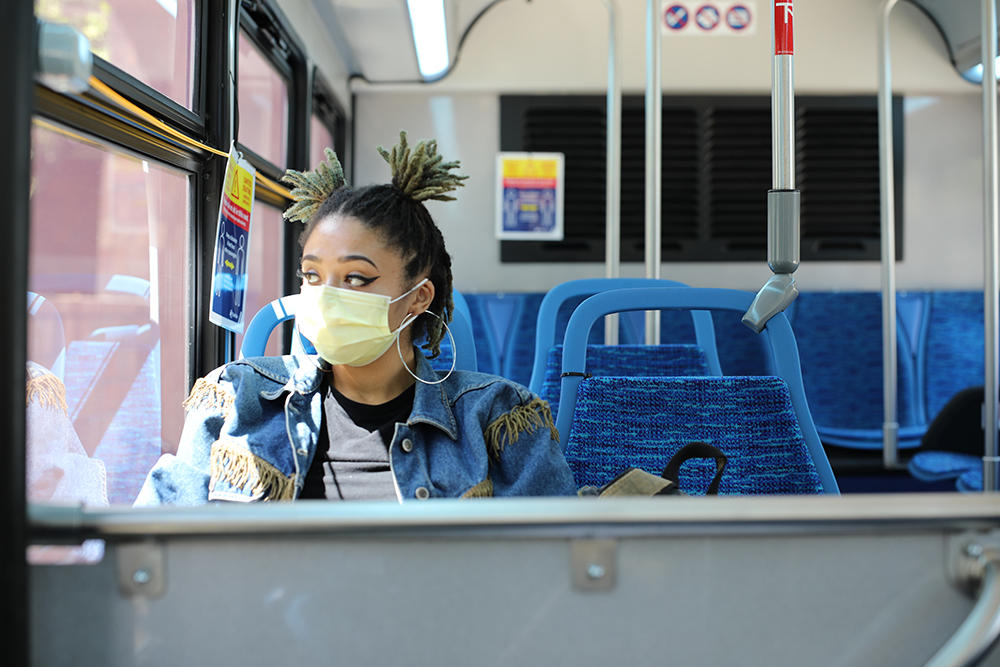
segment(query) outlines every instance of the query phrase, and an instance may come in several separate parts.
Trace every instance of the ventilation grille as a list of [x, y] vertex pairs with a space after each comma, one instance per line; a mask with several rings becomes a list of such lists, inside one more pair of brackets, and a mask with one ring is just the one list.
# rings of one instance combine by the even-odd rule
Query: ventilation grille
[[[766, 261], [766, 193], [771, 185], [771, 114], [769, 97], [664, 98], [662, 129], [662, 256], [665, 261]], [[875, 97], [828, 98], [799, 96], [796, 100], [796, 184], [801, 194], [802, 260], [871, 260], [879, 258], [879, 199], [877, 110]], [[501, 150], [565, 153], [565, 240], [561, 242], [505, 241], [500, 244], [502, 261], [602, 261], [604, 257], [605, 212], [605, 98], [601, 96], [501, 96]], [[621, 194], [622, 261], [641, 261], [644, 256], [645, 185], [645, 117], [642, 96], [625, 96], [622, 105]], [[901, 222], [902, 100], [896, 99], [896, 220]]]

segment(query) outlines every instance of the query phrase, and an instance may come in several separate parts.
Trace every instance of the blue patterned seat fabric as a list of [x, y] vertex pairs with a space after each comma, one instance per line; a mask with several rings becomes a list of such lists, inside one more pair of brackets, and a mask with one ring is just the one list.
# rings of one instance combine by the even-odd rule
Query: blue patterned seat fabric
[[536, 320], [543, 294], [524, 294], [515, 308], [503, 342], [502, 367], [500, 375], [526, 386], [530, 381], [534, 350]]
[[927, 482], [932, 482], [956, 478], [966, 471], [980, 466], [981, 459], [976, 456], [955, 452], [929, 450], [916, 453], [910, 460], [907, 467], [911, 475], [917, 479]]
[[[719, 448], [730, 458], [719, 488], [720, 494], [745, 495], [774, 494], [812, 494], [821, 492], [820, 480], [807, 449], [790, 401], [788, 387], [781, 378], [767, 376], [691, 377], [646, 377], [642, 378], [598, 377], [584, 379], [579, 386], [578, 400], [565, 454], [579, 486], [602, 486], [631, 465], [658, 475], [674, 453], [689, 442], [704, 441]], [[687, 493], [696, 493], [706, 489], [714, 472], [713, 461], [693, 461], [681, 467], [680, 486]]]
[[[922, 363], [925, 407], [927, 418], [933, 422], [951, 398], [966, 388], [982, 384], [984, 376], [984, 306], [982, 292], [937, 292], [930, 295], [928, 312], [926, 316], [924, 342], [919, 356]], [[930, 482], [958, 477], [957, 488], [962, 491], [982, 490], [982, 475], [980, 459], [955, 452], [926, 450], [917, 453], [908, 464], [908, 471], [917, 479]]]
[[[741, 314], [725, 311], [712, 311], [712, 317], [715, 331], [718, 354], [722, 371], [726, 375], [767, 375], [767, 352], [762, 338], [741, 322]], [[794, 301], [785, 312], [790, 317], [789, 312], [796, 306]]]
[[983, 488], [983, 471], [981, 465], [967, 470], [959, 476], [956, 485], [958, 491], [967, 493], [982, 492]]
[[[440, 354], [435, 358], [430, 360], [431, 367], [440, 372], [445, 373], [449, 371], [452, 367], [454, 356], [450, 338], [446, 333], [440, 344]], [[430, 352], [421, 348], [421, 352], [426, 356], [430, 354]], [[425, 339], [417, 343], [417, 345], [422, 345]]]
[[984, 374], [984, 335], [983, 296], [981, 292], [932, 292], [926, 331], [926, 341], [923, 347], [924, 392], [927, 418], [932, 421], [952, 396], [965, 388], [983, 384]]
[[[594, 376], [708, 376], [708, 365], [703, 351], [698, 345], [688, 344], [662, 345], [658, 346], [634, 345], [606, 346], [589, 344], [587, 352], [587, 372]], [[549, 402], [553, 415], [558, 413], [563, 346], [559, 344], [550, 349], [547, 358], [541, 397]]]
[[[798, 342], [803, 381], [811, 412], [821, 438], [826, 443], [865, 448], [881, 448], [882, 441], [883, 405], [881, 307], [881, 294], [873, 292], [818, 292], [800, 294], [791, 322]], [[918, 390], [914, 357], [904, 331], [900, 330], [897, 358], [897, 420], [900, 426], [900, 447], [916, 447], [925, 428]]]

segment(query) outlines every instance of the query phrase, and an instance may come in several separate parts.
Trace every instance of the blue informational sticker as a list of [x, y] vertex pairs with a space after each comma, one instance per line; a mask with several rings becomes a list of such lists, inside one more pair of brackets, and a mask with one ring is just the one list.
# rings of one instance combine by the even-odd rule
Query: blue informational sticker
[[212, 294], [209, 321], [236, 333], [242, 333], [244, 326], [244, 311], [248, 270], [247, 261], [249, 248], [255, 183], [255, 168], [232, 147], [227, 165], [219, 210], [212, 280]]
[[498, 154], [497, 162], [496, 213], [496, 238], [507, 240], [563, 240], [563, 189], [564, 157], [562, 153], [514, 153], [507, 152]]

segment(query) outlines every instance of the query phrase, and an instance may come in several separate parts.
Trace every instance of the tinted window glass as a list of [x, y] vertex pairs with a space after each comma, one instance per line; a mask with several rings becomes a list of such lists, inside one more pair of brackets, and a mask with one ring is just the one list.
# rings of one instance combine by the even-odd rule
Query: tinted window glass
[[35, 8], [37, 16], [49, 21], [72, 24], [90, 40], [92, 52], [187, 108], [192, 108], [193, 72], [194, 68], [195, 0], [36, 0]]
[[183, 421], [182, 403], [186, 393], [186, 347], [188, 276], [188, 176], [118, 151], [95, 140], [71, 134], [59, 127], [37, 120], [32, 137], [31, 228], [28, 309], [28, 494], [31, 501], [131, 504], [157, 457], [176, 448]]
[[286, 163], [289, 107], [288, 83], [242, 31], [239, 40], [238, 84], [239, 142], [279, 167], [284, 167]]
[[[254, 205], [251, 231], [245, 309], [244, 331], [255, 313], [271, 301], [284, 295], [283, 288], [283, 272], [284, 222], [279, 209], [256, 201]], [[269, 356], [282, 354], [282, 341], [281, 330], [273, 332], [268, 342], [265, 354]], [[236, 350], [241, 349], [243, 336], [237, 335]]]
[[[335, 150], [334, 139], [331, 132], [328, 128], [317, 115], [313, 115], [310, 124], [310, 150], [309, 169], [315, 168], [319, 163], [325, 159], [324, 148], [328, 147]], [[337, 156], [342, 158], [345, 156]]]

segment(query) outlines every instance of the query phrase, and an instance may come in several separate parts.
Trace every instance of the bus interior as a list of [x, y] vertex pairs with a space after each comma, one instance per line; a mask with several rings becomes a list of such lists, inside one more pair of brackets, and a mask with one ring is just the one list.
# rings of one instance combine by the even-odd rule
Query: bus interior
[[[0, 111], [8, 227], [3, 294], [15, 316], [6, 331], [3, 579], [11, 665], [348, 664], [467, 665], [604, 665], [653, 660], [704, 665], [1000, 665], [1000, 459], [998, 448], [997, 0], [498, 0], [33, 0], [0, 6], [6, 104]], [[712, 465], [682, 468], [680, 496], [643, 498], [523, 498], [381, 502], [212, 503], [199, 507], [132, 508], [152, 466], [178, 448], [188, 394], [197, 379], [235, 358], [309, 352], [295, 325], [300, 226], [281, 217], [291, 200], [284, 171], [313, 169], [332, 148], [352, 185], [387, 182], [387, 166], [375, 147], [395, 144], [402, 130], [458, 159], [468, 179], [452, 201], [427, 203], [450, 252], [457, 306], [437, 369], [476, 370], [516, 381], [548, 401], [577, 485], [601, 486], [627, 465], [658, 473], [679, 443], [706, 440], [729, 455], [717, 497], [691, 481], [712, 478]], [[245, 234], [232, 252], [236, 314], [228, 329], [211, 317], [226, 240], [219, 240], [231, 155], [254, 173]], [[559, 170], [517, 182], [514, 163]]]

